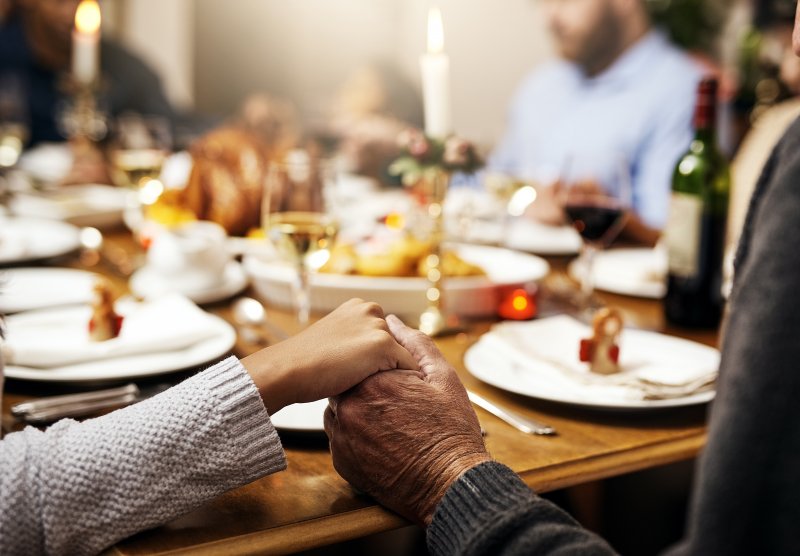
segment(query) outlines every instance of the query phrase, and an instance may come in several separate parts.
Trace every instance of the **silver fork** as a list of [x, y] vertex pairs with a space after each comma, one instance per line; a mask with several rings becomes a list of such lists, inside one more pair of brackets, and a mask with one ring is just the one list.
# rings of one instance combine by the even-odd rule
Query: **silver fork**
[[553, 427], [523, 416], [501, 407], [477, 394], [467, 389], [469, 400], [474, 404], [519, 430], [524, 433], [529, 434], [545, 436], [550, 436], [557, 435], [557, 431]]

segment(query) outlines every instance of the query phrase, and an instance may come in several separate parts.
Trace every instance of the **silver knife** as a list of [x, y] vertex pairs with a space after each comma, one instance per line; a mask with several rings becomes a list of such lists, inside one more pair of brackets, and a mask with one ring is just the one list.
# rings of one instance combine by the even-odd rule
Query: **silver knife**
[[472, 391], [467, 390], [469, 400], [474, 404], [526, 434], [549, 436], [557, 435], [557, 431], [552, 427], [508, 410], [493, 403]]
[[29, 402], [25, 402], [12, 406], [10, 411], [17, 419], [30, 423], [37, 424], [51, 422], [67, 417], [78, 417], [91, 415], [105, 409], [122, 407], [137, 402], [168, 389], [170, 385], [164, 384], [150, 388], [144, 393], [134, 384], [129, 384], [122, 387], [76, 394], [53, 396]]

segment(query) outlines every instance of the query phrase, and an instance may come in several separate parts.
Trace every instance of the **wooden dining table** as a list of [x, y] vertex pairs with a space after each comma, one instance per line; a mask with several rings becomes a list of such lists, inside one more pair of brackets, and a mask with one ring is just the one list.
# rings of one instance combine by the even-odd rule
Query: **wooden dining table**
[[[280, 432], [289, 468], [222, 495], [174, 521], [119, 542], [108, 552], [127, 556], [164, 553], [221, 554], [286, 553], [319, 547], [407, 526], [407, 521], [354, 490], [333, 468], [325, 434], [316, 432], [300, 433]], [[540, 493], [589, 483], [696, 457], [706, 442], [706, 409], [704, 405], [643, 411], [606, 411], [538, 400], [514, 394], [484, 384], [466, 371], [463, 360], [465, 351], [498, 319], [489, 318], [464, 322], [464, 331], [435, 340], [467, 388], [507, 408], [557, 428], [557, 436], [525, 435], [481, 409], [475, 409], [485, 434], [486, 445], [493, 457], [514, 469], [531, 488]], [[717, 331], [691, 331], [672, 328], [665, 323], [659, 301], [598, 292], [604, 302], [621, 310], [628, 325], [683, 337], [713, 346], [717, 341]], [[569, 295], [576, 287], [566, 274], [568, 258], [550, 258], [551, 272], [540, 286], [537, 298], [540, 316], [570, 310]], [[122, 230], [107, 233], [104, 248], [113, 262], [103, 259], [89, 269], [106, 275], [120, 294], [127, 290], [127, 280], [115, 273], [126, 256], [134, 259], [141, 254], [128, 233]], [[9, 416], [10, 404], [81, 387], [7, 380], [3, 398], [3, 424], [7, 431], [22, 427]], [[270, 322], [290, 333], [299, 330], [291, 311], [268, 306]], [[96, 257], [73, 256], [57, 261], [59, 265], [82, 269], [98, 261]], [[232, 322], [229, 300], [205, 306], [210, 311]], [[232, 353], [242, 357], [259, 348], [239, 340]], [[175, 383], [197, 369], [170, 374], [167, 378]], [[149, 381], [164, 381], [163, 376]]]

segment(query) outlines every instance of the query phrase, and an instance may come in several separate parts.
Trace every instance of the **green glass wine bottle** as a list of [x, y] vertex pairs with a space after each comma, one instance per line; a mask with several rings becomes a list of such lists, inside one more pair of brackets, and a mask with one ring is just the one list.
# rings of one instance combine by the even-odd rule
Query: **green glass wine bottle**
[[718, 325], [722, 315], [724, 301], [722, 293], [723, 259], [730, 184], [729, 162], [719, 151], [716, 141], [716, 113], [717, 81], [711, 77], [700, 81], [694, 118], [695, 136], [688, 151], [678, 162], [673, 175], [670, 213], [665, 233], [669, 264], [667, 291], [664, 303], [665, 315], [668, 321], [676, 325], [694, 328], [712, 328]]

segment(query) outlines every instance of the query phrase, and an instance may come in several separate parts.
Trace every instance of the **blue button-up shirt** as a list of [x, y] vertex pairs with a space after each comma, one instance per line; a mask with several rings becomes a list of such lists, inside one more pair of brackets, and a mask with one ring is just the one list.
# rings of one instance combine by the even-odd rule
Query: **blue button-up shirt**
[[538, 69], [523, 82], [511, 106], [506, 134], [489, 160], [489, 169], [529, 178], [558, 175], [569, 161], [584, 153], [615, 153], [608, 156], [594, 156], [603, 168], [596, 169], [599, 177], [610, 174], [621, 157], [630, 167], [635, 212], [651, 227], [662, 228], [666, 221], [672, 172], [678, 159], [688, 147], [693, 135], [691, 124], [697, 85], [701, 71], [689, 57], [670, 44], [660, 32], [651, 31], [630, 48], [605, 71], [593, 77], [587, 77], [576, 64], [562, 60], [550, 62]]

